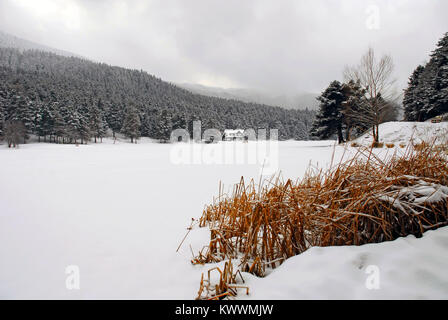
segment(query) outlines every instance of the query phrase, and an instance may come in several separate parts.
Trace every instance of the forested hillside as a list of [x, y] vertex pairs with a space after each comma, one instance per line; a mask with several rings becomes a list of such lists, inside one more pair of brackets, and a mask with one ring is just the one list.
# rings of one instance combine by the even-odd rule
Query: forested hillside
[[109, 128], [114, 134], [120, 132], [131, 138], [143, 136], [159, 139], [167, 139], [172, 129], [181, 128], [191, 128], [193, 120], [202, 120], [202, 129], [215, 128], [222, 130], [226, 128], [279, 128], [279, 139], [307, 139], [309, 129], [314, 117], [314, 112], [308, 111], [287, 110], [282, 108], [198, 95], [163, 81], [143, 71], [125, 69], [74, 57], [66, 57], [47, 52], [32, 50], [23, 51], [11, 48], [0, 48], [0, 121], [3, 125], [0, 130], [7, 131], [5, 124], [12, 121], [23, 124], [23, 130], [41, 137], [63, 142], [78, 141], [83, 142], [104, 137]]
[[431, 55], [430, 61], [424, 65], [419, 65], [410, 77], [408, 87], [405, 91], [404, 98], [405, 118], [409, 121], [424, 121], [431, 118], [448, 112], [448, 32], [439, 41], [436, 48]]

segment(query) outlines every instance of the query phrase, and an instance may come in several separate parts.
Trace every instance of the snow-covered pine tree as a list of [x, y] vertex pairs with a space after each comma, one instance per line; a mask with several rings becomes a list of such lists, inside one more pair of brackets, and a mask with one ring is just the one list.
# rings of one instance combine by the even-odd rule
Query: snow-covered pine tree
[[92, 136], [92, 132], [90, 127], [91, 123], [91, 116], [90, 112], [92, 108], [93, 102], [92, 98], [85, 98], [83, 102], [81, 103], [77, 109], [77, 115], [79, 118], [79, 124], [78, 131], [79, 137], [82, 145], [85, 141], [86, 145], [90, 140]]
[[[28, 98], [22, 95], [15, 95], [13, 98], [13, 102], [10, 106], [9, 114], [7, 119], [15, 123], [14, 128], [18, 122], [22, 123], [24, 127], [23, 142], [24, 144], [28, 138], [32, 130], [33, 124], [33, 113], [34, 105], [32, 101]], [[20, 129], [23, 131], [23, 128]]]
[[356, 130], [358, 133], [365, 130], [369, 127], [363, 120], [362, 114], [363, 104], [365, 104], [365, 97], [366, 89], [362, 87], [359, 81], [350, 80], [349, 82], [342, 85], [342, 91], [344, 96], [344, 100], [342, 103], [342, 108], [343, 120], [345, 127], [345, 138], [348, 142], [351, 138], [351, 134], [352, 130]]
[[120, 104], [113, 102], [112, 102], [108, 104], [105, 119], [107, 123], [107, 125], [112, 131], [113, 137], [115, 140], [115, 137], [116, 133], [120, 132], [122, 127], [123, 121], [123, 113]]
[[187, 117], [185, 114], [181, 113], [173, 115], [172, 120], [172, 125], [173, 129], [187, 129]]
[[102, 102], [99, 98], [97, 105], [91, 107], [89, 112], [90, 118], [90, 129], [92, 134], [94, 138], [94, 142], [97, 143], [97, 139], [102, 139], [105, 135], [107, 131], [107, 126], [104, 115], [104, 107]]
[[272, 128], [275, 129], [279, 130], [278, 131], [279, 136], [277, 137], [281, 140], [283, 140], [287, 139], [288, 133], [288, 132], [287, 128], [284, 127], [282, 121], [278, 120], [276, 120], [273, 124]]
[[403, 101], [405, 120], [410, 121], [419, 121], [421, 118], [421, 114], [423, 110], [423, 104], [422, 97], [418, 94], [418, 90], [420, 83], [422, 79], [422, 75], [426, 67], [419, 65], [414, 71], [409, 79], [408, 86], [404, 91], [404, 96]]
[[446, 33], [438, 43], [436, 48], [431, 55], [430, 61], [423, 67], [419, 66], [411, 76], [408, 87], [405, 91], [404, 103], [406, 120], [423, 121], [441, 114], [448, 112], [448, 33]]
[[309, 138], [309, 128], [308, 128], [306, 123], [301, 121], [299, 121], [299, 119], [292, 118], [290, 121], [289, 126], [290, 126], [289, 130], [292, 136], [296, 137], [297, 139], [308, 140]]
[[3, 135], [4, 121], [5, 123], [6, 117], [6, 113], [5, 115], [6, 109], [6, 101], [4, 98], [0, 88], [0, 140], [2, 139]]
[[36, 135], [39, 137], [39, 141], [40, 141], [40, 137], [44, 137], [44, 141], [46, 141], [46, 139], [47, 135], [51, 135], [52, 134], [53, 122], [53, 118], [49, 103], [42, 103], [38, 106], [36, 114], [34, 118], [34, 127]]
[[69, 135], [68, 133], [69, 129], [68, 122], [70, 117], [71, 111], [71, 103], [69, 100], [65, 100], [60, 106], [58, 111], [58, 115], [55, 118], [55, 131], [62, 142], [63, 143], [68, 143], [69, 141]]
[[325, 139], [329, 138], [335, 134], [337, 134], [339, 144], [340, 143], [344, 142], [343, 133], [343, 125], [344, 123], [342, 109], [342, 104], [345, 100], [342, 85], [339, 81], [333, 81], [329, 86], [317, 99], [320, 103], [319, 110], [311, 130], [311, 135], [321, 139]]
[[3, 131], [4, 123], [5, 119], [3, 109], [1, 103], [0, 105], [0, 141], [3, 136]]
[[431, 55], [430, 64], [434, 66], [434, 73], [432, 77], [431, 85], [434, 90], [434, 103], [427, 108], [428, 118], [435, 116], [448, 112], [448, 31], [439, 41], [435, 50]]
[[140, 129], [141, 123], [138, 111], [135, 107], [131, 105], [131, 106], [127, 107], [126, 110], [125, 117], [121, 131], [124, 135], [131, 139], [131, 143], [134, 143], [134, 140], [138, 139], [140, 136]]
[[66, 132], [66, 134], [68, 138], [70, 143], [74, 142], [76, 145], [79, 138], [80, 139], [79, 131], [80, 125], [80, 116], [78, 112], [73, 108], [69, 111], [69, 113], [65, 121], [67, 125]]
[[78, 111], [79, 120], [79, 124], [78, 131], [79, 137], [81, 140], [81, 144], [87, 143], [91, 140], [92, 134], [90, 128], [90, 121], [88, 116], [84, 113], [79, 113]]
[[60, 143], [60, 141], [64, 142], [64, 138], [66, 135], [66, 124], [64, 119], [60, 111], [60, 110], [55, 109], [53, 115], [53, 126], [52, 133], [54, 137], [55, 142]]
[[144, 111], [142, 116], [141, 125], [141, 129], [140, 131], [143, 136], [153, 137], [154, 138], [158, 138], [158, 129], [159, 111], [155, 108], [153, 108], [149, 106], [147, 106]]
[[173, 125], [172, 122], [172, 116], [170, 112], [166, 109], [163, 109], [159, 114], [157, 127], [158, 131], [157, 135], [159, 140], [164, 143], [169, 141]]

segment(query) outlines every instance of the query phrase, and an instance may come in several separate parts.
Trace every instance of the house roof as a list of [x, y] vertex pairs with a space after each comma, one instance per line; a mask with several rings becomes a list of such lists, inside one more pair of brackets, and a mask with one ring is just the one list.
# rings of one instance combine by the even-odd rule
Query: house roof
[[244, 133], [244, 129], [225, 129], [224, 132], [224, 134], [242, 134]]

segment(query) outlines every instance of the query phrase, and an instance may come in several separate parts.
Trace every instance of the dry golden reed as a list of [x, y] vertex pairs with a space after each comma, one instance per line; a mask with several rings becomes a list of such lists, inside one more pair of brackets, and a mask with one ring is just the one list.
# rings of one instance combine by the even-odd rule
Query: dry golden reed
[[[238, 275], [240, 280], [244, 283], [244, 279], [240, 271], [238, 270], [234, 273], [233, 267], [232, 260], [225, 262], [223, 270], [217, 267], [208, 270], [207, 275], [207, 279], [204, 279], [204, 274], [202, 274], [199, 291], [196, 300], [220, 300], [225, 298], [234, 297], [238, 294], [238, 289], [245, 289], [247, 296], [249, 293], [249, 288], [246, 286], [238, 285], [237, 278]], [[219, 272], [219, 279], [217, 284], [213, 284], [211, 280], [211, 272]]]
[[[214, 263], [225, 260], [237, 259], [241, 261], [240, 270], [264, 277], [267, 268], [275, 268], [288, 258], [299, 254], [314, 246], [357, 245], [387, 241], [412, 234], [420, 238], [425, 231], [448, 225], [447, 201], [448, 191], [448, 173], [447, 158], [444, 152], [430, 145], [424, 145], [417, 148], [409, 147], [402, 156], [396, 154], [385, 162], [373, 154], [372, 149], [360, 149], [353, 159], [328, 171], [309, 170], [301, 181], [283, 180], [278, 177], [263, 184], [250, 181], [247, 185], [242, 177], [230, 195], [225, 195], [220, 187], [219, 196], [213, 204], [206, 207], [199, 221], [199, 227], [210, 227], [210, 242], [191, 262], [195, 264]], [[215, 294], [207, 297], [220, 297], [230, 291], [220, 285]], [[198, 298], [203, 296], [204, 287], [202, 279]]]

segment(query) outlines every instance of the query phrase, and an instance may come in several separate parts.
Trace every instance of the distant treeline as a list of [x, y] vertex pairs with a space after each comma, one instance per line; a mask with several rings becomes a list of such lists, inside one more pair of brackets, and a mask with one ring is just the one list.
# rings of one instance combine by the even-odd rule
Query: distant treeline
[[33, 50], [24, 51], [8, 48], [0, 48], [0, 135], [16, 140], [20, 137], [26, 140], [27, 135], [33, 134], [39, 136], [41, 140], [67, 143], [78, 142], [97, 141], [109, 132], [113, 134], [121, 133], [133, 140], [141, 136], [164, 140], [168, 140], [172, 129], [182, 128], [187, 129], [192, 135], [192, 123], [196, 120], [202, 120], [202, 129], [214, 128], [221, 130], [228, 128], [279, 129], [279, 139], [308, 139], [310, 128], [315, 116], [315, 112], [306, 110], [289, 110], [283, 108], [198, 95], [161, 80], [143, 71], [133, 70], [117, 67], [73, 57], [64, 57], [51, 53]]

